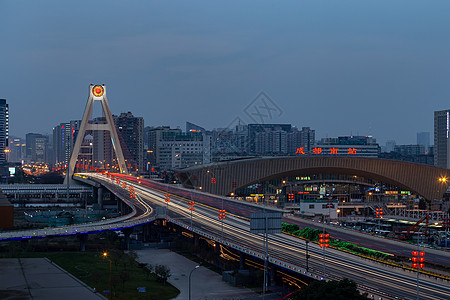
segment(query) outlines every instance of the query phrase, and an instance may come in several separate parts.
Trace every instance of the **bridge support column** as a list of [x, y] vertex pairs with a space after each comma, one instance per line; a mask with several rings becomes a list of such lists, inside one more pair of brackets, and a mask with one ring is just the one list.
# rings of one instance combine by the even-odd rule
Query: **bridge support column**
[[144, 224], [143, 227], [143, 242], [148, 242], [150, 233], [150, 224]]
[[241, 252], [239, 253], [240, 269], [242, 270], [246, 269], [245, 260], [245, 255], [246, 257], [245, 253]]
[[130, 237], [131, 233], [133, 232], [133, 228], [126, 228], [122, 229], [122, 231], [124, 234], [123, 246], [123, 250], [127, 250], [129, 249]]
[[215, 254], [219, 254], [220, 252], [220, 244], [217, 242], [215, 242], [214, 252]]
[[78, 240], [79, 238], [80, 244], [80, 251], [85, 252], [86, 250], [86, 242], [88, 239], [88, 235], [86, 234], [80, 234], [82, 235], [77, 235]]
[[270, 271], [268, 273], [268, 286], [274, 286], [276, 283], [276, 269], [275, 265], [270, 264]]
[[199, 245], [199, 235], [197, 233], [193, 233], [194, 245], [196, 247], [200, 246]]
[[97, 201], [99, 208], [99, 209], [103, 209], [103, 188], [101, 185], [97, 190]]

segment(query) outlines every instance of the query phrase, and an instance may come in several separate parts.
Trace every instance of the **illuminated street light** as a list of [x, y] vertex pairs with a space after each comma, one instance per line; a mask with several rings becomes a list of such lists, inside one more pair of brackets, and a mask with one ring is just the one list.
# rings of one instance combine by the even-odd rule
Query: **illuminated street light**
[[103, 252], [103, 257], [107, 259], [108, 259], [110, 267], [109, 270], [109, 275], [110, 273], [109, 280], [109, 291], [110, 297], [108, 298], [112, 299], [112, 262], [110, 258], [109, 259], [108, 254], [107, 252]]
[[188, 288], [189, 300], [191, 300], [191, 276], [194, 271], [200, 267], [199, 265], [196, 265], [195, 268], [190, 271], [189, 278], [189, 284]]

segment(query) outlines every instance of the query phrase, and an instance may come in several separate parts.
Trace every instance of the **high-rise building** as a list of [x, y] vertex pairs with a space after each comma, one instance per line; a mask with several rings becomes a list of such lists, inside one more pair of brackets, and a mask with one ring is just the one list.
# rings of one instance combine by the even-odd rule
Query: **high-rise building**
[[138, 172], [144, 170], [144, 159], [143, 155], [144, 147], [144, 119], [141, 117], [136, 117], [130, 112], [122, 113], [118, 116], [113, 116], [115, 125], [118, 133], [125, 159], [127, 163], [129, 170]]
[[385, 145], [385, 146], [383, 150], [383, 152], [389, 153], [394, 151], [396, 144], [397, 143], [393, 140], [388, 140]]
[[403, 155], [412, 155], [416, 156], [421, 155], [425, 155], [425, 147], [422, 145], [396, 145], [394, 149], [394, 151]]
[[161, 126], [154, 128], [150, 128], [148, 131], [148, 148], [147, 152], [148, 156], [148, 160], [151, 166], [156, 166], [158, 161], [160, 161], [160, 157], [161, 153], [158, 150], [158, 142], [160, 142], [162, 138], [162, 134], [165, 132], [181, 133], [181, 129], [171, 129], [170, 126]]
[[[105, 130], [99, 131], [92, 131], [93, 139], [93, 149], [92, 154], [94, 162], [94, 166], [97, 166], [101, 170], [109, 170], [115, 165], [114, 156], [115, 153], [113, 148], [111, 136], [110, 132]], [[106, 124], [106, 118], [104, 117], [93, 118], [93, 124]]]
[[157, 160], [156, 165], [160, 167], [161, 169], [170, 170], [189, 167], [194, 165], [203, 164], [203, 152], [204, 154], [203, 136], [201, 132], [188, 132], [184, 133], [180, 132], [167, 131], [162, 133], [160, 139], [157, 143]]
[[318, 142], [313, 150], [313, 154], [328, 155], [345, 156], [364, 157], [368, 157], [377, 158], [380, 153], [380, 148], [376, 141], [376, 139], [370, 136], [342, 136], [344, 137], [330, 138], [323, 138]]
[[6, 151], [8, 146], [9, 124], [9, 107], [7, 103], [6, 104], [6, 99], [0, 99], [0, 163], [5, 163], [7, 160], [7, 155]]
[[[287, 133], [291, 131], [291, 127], [293, 127], [289, 124], [249, 124], [248, 127], [248, 143], [247, 141], [248, 149], [247, 153], [253, 154], [257, 153], [256, 150], [257, 139], [256, 138], [257, 133], [262, 133], [275, 130], [278, 131], [283, 131]], [[287, 148], [287, 143], [285, 147]]]
[[22, 139], [17, 137], [10, 136], [9, 141], [9, 147], [10, 153], [8, 162], [20, 162], [26, 158], [25, 154], [26, 152], [26, 145], [25, 140]]
[[288, 142], [288, 154], [292, 155], [296, 153], [298, 148], [302, 148], [306, 154], [311, 152], [315, 144], [315, 130], [311, 130], [310, 127], [302, 127], [302, 130], [300, 131], [295, 127], [293, 127], [290, 133], [289, 131], [287, 138]]
[[417, 144], [420, 145], [424, 146], [426, 153], [429, 149], [430, 143], [430, 133], [428, 132], [421, 132], [417, 133]]
[[56, 166], [62, 166], [66, 165], [69, 160], [72, 153], [81, 123], [81, 120], [73, 120], [66, 123], [62, 123], [58, 125], [53, 128], [53, 154], [54, 158], [53, 160]]
[[448, 150], [449, 146], [448, 144], [449, 138], [450, 110], [444, 110], [440, 111], [435, 111], [434, 114], [434, 162], [435, 166], [443, 168], [450, 168], [448, 156], [450, 154]]
[[199, 128], [191, 125], [186, 126], [190, 131], [183, 133], [180, 128], [172, 129], [168, 126], [164, 126], [150, 129], [148, 138], [149, 142], [148, 154], [151, 154], [149, 163], [152, 167], [155, 166], [162, 170], [172, 170], [211, 162], [210, 149], [211, 137], [204, 132]]
[[287, 155], [287, 132], [278, 127], [274, 129], [266, 129], [262, 132], [255, 132], [255, 153], [263, 155]]
[[48, 144], [49, 140], [48, 136], [40, 134], [34, 133], [27, 133], [26, 136], [26, 152], [27, 160], [31, 162], [41, 162], [46, 163], [49, 161], [48, 154]]

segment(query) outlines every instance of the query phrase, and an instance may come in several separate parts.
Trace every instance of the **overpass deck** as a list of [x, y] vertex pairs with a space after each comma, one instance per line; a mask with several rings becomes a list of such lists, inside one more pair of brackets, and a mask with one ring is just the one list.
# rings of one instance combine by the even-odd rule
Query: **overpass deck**
[[[51, 235], [78, 234], [129, 227], [150, 222], [158, 217], [162, 217], [186, 229], [246, 254], [261, 259], [265, 257], [263, 248], [262, 235], [250, 234], [248, 222], [237, 214], [233, 215], [227, 215], [227, 219], [222, 224], [217, 217], [219, 200], [229, 201], [223, 198], [210, 197], [215, 205], [197, 202], [194, 220], [191, 226], [189, 221], [192, 215], [188, 209], [189, 193], [180, 190], [181, 196], [176, 196], [171, 190], [172, 197], [167, 215], [163, 216], [158, 216], [151, 211], [152, 207], [165, 205], [164, 198], [164, 188], [155, 189], [145, 185], [140, 179], [134, 179], [132, 183], [135, 189], [137, 197], [133, 202], [128, 198], [127, 191], [117, 184], [99, 175], [91, 174], [90, 178], [103, 184], [124, 201], [135, 207], [136, 214], [114, 223], [90, 224], [83, 226], [71, 226], [60, 228], [55, 228], [48, 232], [29, 232], [25, 235], [20, 235], [20, 239]], [[300, 240], [281, 234], [277, 234], [270, 237], [268, 261], [273, 265], [314, 278], [337, 279], [346, 277], [354, 280], [359, 283], [360, 288], [375, 291], [384, 298], [392, 298], [407, 299], [414, 298], [416, 290], [416, 281], [415, 274], [407, 271], [395, 270], [378, 263], [369, 262], [357, 257], [345, 255], [338, 251], [328, 250], [324, 258], [322, 252], [315, 244], [310, 245], [309, 252], [311, 257], [309, 271], [304, 268], [306, 251], [304, 242]], [[422, 288], [421, 299], [446, 299], [450, 292], [448, 281], [439, 282], [428, 279], [421, 275], [421, 282]], [[239, 210], [243, 209], [244, 215], [257, 208], [241, 203], [235, 203], [230, 200], [233, 205], [246, 205], [249, 210], [245, 211], [242, 206], [237, 206], [231, 209]], [[322, 270], [322, 259], [325, 259], [327, 265], [325, 274]], [[4, 233], [0, 233], [0, 239], [13, 239], [12, 236], [6, 237]], [[224, 236], [220, 236], [221, 224], [224, 228]], [[204, 198], [205, 194], [200, 194], [200, 198]]]

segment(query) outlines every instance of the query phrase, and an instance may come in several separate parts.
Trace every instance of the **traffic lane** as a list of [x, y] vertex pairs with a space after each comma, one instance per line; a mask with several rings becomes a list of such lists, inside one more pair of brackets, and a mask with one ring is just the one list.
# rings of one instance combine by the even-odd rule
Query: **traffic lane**
[[[400, 279], [392, 274], [379, 271], [369, 270], [370, 268], [351, 265], [351, 264], [338, 258], [332, 258], [330, 254], [327, 258], [328, 265], [327, 268], [332, 274], [338, 274], [343, 277], [348, 277], [358, 282], [363, 277], [366, 283], [371, 282], [370, 286], [376, 287], [381, 290], [395, 290], [395, 293], [401, 297], [410, 298], [414, 295], [415, 287], [413, 279], [408, 280]], [[253, 248], [255, 251], [262, 252], [262, 237], [258, 235], [253, 235], [236, 228], [232, 228], [225, 224], [225, 237], [239, 244], [246, 245], [249, 249]], [[269, 251], [272, 256], [280, 258], [287, 261], [296, 261], [296, 265], [304, 265], [304, 260], [298, 248], [270, 244]], [[215, 220], [211, 220], [211, 216], [202, 216], [198, 215], [193, 219], [195, 227], [199, 227], [213, 235], [218, 233], [220, 224]], [[312, 248], [310, 254], [312, 256], [310, 260], [310, 266], [315, 269], [321, 270], [321, 256], [313, 253], [315, 252]], [[427, 296], [423, 295], [422, 299], [445, 299], [440, 292], [435, 293], [432, 288], [426, 288], [424, 283], [424, 292], [426, 291]], [[187, 219], [185, 214], [182, 218]]]
[[[326, 228], [326, 231], [334, 238], [344, 241], [350, 242], [362, 247], [380, 251], [398, 256], [411, 257], [411, 249], [407, 247], [402, 247], [400, 242], [395, 246], [390, 243], [386, 242], [383, 238], [379, 238], [378, 240], [364, 239], [356, 235], [352, 234], [352, 232], [345, 233], [340, 231], [335, 230], [331, 227], [332, 228]], [[302, 228], [308, 227], [310, 228], [322, 230], [323, 229], [322, 224], [319, 223], [315, 225], [304, 222], [299, 218], [283, 218], [283, 222], [299, 225]], [[431, 263], [439, 264], [443, 265], [450, 266], [450, 261], [447, 256], [441, 255], [427, 255], [427, 261]]]

